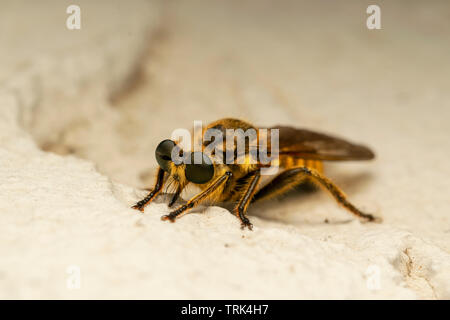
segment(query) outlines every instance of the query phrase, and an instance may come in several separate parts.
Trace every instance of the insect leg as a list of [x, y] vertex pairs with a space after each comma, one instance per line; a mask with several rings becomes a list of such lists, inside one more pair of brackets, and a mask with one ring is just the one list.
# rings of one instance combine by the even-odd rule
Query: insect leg
[[300, 174], [296, 171], [291, 170], [287, 169], [289, 170], [284, 171], [271, 180], [271, 181], [264, 186], [258, 190], [252, 199], [252, 202], [270, 198], [280, 195], [305, 182], [305, 176]]
[[256, 189], [261, 177], [259, 169], [250, 176], [245, 186], [246, 188], [243, 194], [234, 210], [236, 216], [240, 219], [241, 223], [241, 228], [243, 229], [247, 226], [251, 231], [253, 226], [248, 219], [245, 214], [253, 196], [255, 195]]
[[317, 171], [315, 170], [304, 167], [298, 167], [287, 170], [276, 177], [264, 188], [259, 191], [255, 196], [255, 201], [259, 199], [284, 192], [296, 185], [304, 181], [304, 178], [309, 177], [330, 192], [337, 202], [356, 216], [370, 221], [381, 221], [381, 219], [370, 214], [364, 213], [357, 208], [351, 203], [347, 199], [346, 195], [329, 179]]
[[166, 220], [173, 222], [182, 215], [183, 215], [190, 209], [194, 207], [199, 204], [203, 200], [204, 200], [215, 191], [223, 184], [232, 176], [232, 172], [228, 171], [224, 175], [219, 177], [214, 181], [212, 182], [210, 186], [194, 197], [187, 202], [186, 204], [179, 207], [167, 215], [162, 216], [161, 219], [165, 221]]
[[315, 170], [312, 170], [304, 167], [302, 168], [296, 168], [301, 172], [307, 176], [311, 177], [315, 181], [316, 181], [322, 186], [328, 190], [335, 199], [341, 205], [356, 216], [364, 219], [368, 221], [374, 221], [381, 222], [380, 218], [378, 218], [370, 214], [365, 213], [361, 211], [348, 201], [346, 196], [342, 190], [338, 187], [329, 179]]
[[159, 168], [157, 173], [157, 177], [156, 182], [154, 187], [146, 197], [140, 201], [135, 204], [135, 205], [131, 207], [140, 211], [143, 212], [146, 205], [148, 205], [158, 194], [162, 189], [164, 182], [164, 177], [165, 171], [161, 168]]

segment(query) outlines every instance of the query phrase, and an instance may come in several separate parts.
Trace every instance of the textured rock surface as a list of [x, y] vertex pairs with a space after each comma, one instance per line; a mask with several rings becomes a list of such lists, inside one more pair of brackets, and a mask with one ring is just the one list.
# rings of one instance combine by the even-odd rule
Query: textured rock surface
[[[261, 1], [210, 5], [205, 2], [166, 3], [137, 1], [131, 3], [78, 1], [82, 11], [82, 30], [70, 31], [65, 28], [66, 8], [71, 2], [42, 1], [33, 5], [9, 0], [0, 13], [0, 34], [5, 50], [0, 50], [0, 257], [0, 298], [442, 298], [450, 299], [450, 229], [448, 197], [448, 179], [450, 95], [448, 76], [450, 69], [449, 22], [445, 15], [449, 6], [444, 2], [424, 7], [418, 2], [382, 3], [383, 31], [368, 31], [365, 27], [365, 4], [358, 2], [344, 4], [286, 2], [276, 6]], [[351, 217], [322, 192], [304, 195], [295, 194], [250, 208], [254, 231], [240, 231], [238, 221], [223, 207], [204, 207], [170, 225], [159, 220], [169, 210], [162, 198], [140, 215], [128, 207], [146, 193], [137, 189], [153, 183], [154, 147], [177, 127], [191, 127], [193, 119], [208, 121], [225, 116], [242, 117], [259, 125], [290, 124], [337, 134], [370, 145], [376, 150], [377, 160], [367, 163], [328, 165], [327, 172], [357, 205], [384, 218], [383, 225], [362, 224]], [[74, 265], [81, 269], [81, 289], [69, 290], [67, 268]], [[408, 18], [404, 17], [404, 6], [408, 6]]]

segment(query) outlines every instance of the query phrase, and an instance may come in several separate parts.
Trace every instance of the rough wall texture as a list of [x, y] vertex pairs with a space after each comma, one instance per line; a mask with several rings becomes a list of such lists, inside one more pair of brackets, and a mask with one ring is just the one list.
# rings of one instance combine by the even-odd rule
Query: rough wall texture
[[[448, 176], [450, 91], [448, 87], [449, 23], [445, 16], [449, 4], [436, 2], [425, 9], [420, 2], [383, 3], [383, 31], [370, 31], [365, 28], [365, 2], [307, 4], [296, 1], [277, 4], [261, 1], [211, 3], [198, 1], [162, 2], [77, 1], [82, 9], [82, 30], [69, 32], [65, 27], [67, 1], [27, 2], [11, 1], [3, 3], [0, 15], [0, 35], [3, 48], [0, 57], [0, 298], [450, 298], [450, 228], [448, 199]], [[376, 150], [378, 160], [368, 163], [328, 165], [327, 172], [357, 205], [384, 218], [383, 225], [362, 224], [354, 220], [324, 193], [289, 196], [250, 208], [254, 231], [240, 231], [238, 220], [222, 207], [203, 207], [172, 225], [159, 220], [169, 210], [162, 198], [140, 215], [128, 207], [146, 192], [135, 189], [153, 183], [154, 147], [177, 127], [191, 127], [194, 119], [209, 121], [226, 116], [241, 117], [260, 125], [287, 124], [312, 128], [366, 143]], [[81, 269], [81, 289], [69, 290], [67, 268], [74, 265]], [[408, 19], [403, 18], [404, 6], [408, 6]]]

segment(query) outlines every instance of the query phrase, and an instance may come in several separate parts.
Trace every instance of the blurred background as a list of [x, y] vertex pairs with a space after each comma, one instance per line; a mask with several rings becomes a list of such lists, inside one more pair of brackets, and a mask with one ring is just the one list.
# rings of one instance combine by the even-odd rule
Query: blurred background
[[[378, 1], [381, 11], [381, 30], [369, 30], [366, 25], [368, 1], [166, 1], [145, 3], [144, 10], [137, 10], [143, 2], [133, 1], [126, 5], [112, 1], [94, 6], [80, 2], [82, 13], [82, 30], [67, 31], [61, 26], [64, 41], [44, 41], [44, 31], [31, 39], [34, 43], [19, 41], [29, 55], [45, 46], [64, 55], [67, 47], [78, 45], [94, 32], [99, 42], [114, 35], [108, 34], [108, 24], [119, 30], [116, 41], [125, 43], [119, 50], [125, 50], [130, 38], [137, 37], [134, 25], [149, 20], [146, 37], [140, 40], [136, 61], [123, 83], [109, 85], [107, 108], [100, 108], [91, 97], [96, 91], [94, 82], [78, 91], [78, 101], [71, 101], [71, 108], [49, 106], [36, 113], [28, 127], [43, 149], [62, 154], [70, 153], [94, 161], [102, 171], [120, 182], [142, 187], [153, 181], [151, 168], [155, 167], [154, 150], [158, 142], [168, 137], [175, 128], [192, 128], [193, 120], [212, 121], [222, 117], [239, 117], [258, 125], [287, 124], [335, 134], [372, 146], [382, 159], [392, 162], [402, 162], [406, 156], [412, 157], [417, 153], [405, 154], [407, 147], [448, 147], [447, 136], [440, 131], [447, 126], [449, 111], [449, 62], [450, 8], [447, 1]], [[61, 19], [69, 15], [64, 13], [65, 3], [14, 4], [19, 19], [29, 9], [37, 20], [31, 26], [39, 31], [41, 22], [48, 28], [55, 28], [55, 23], [48, 26], [38, 14], [59, 10]], [[386, 141], [396, 142], [391, 148]], [[133, 12], [121, 16], [122, 11]]]
[[[372, 147], [378, 158], [373, 162], [329, 164], [324, 170], [361, 207], [383, 217], [387, 225], [395, 225], [428, 239], [448, 253], [450, 249], [450, 223], [448, 213], [450, 134], [450, 3], [446, 1], [365, 1], [270, 1], [266, 0], [194, 1], [2, 1], [0, 13], [0, 40], [3, 44], [0, 53], [0, 83], [17, 96], [20, 112], [14, 113], [2, 107], [0, 116], [7, 122], [17, 121], [43, 151], [91, 160], [99, 171], [117, 183], [137, 188], [149, 188], [153, 183], [156, 165], [153, 153], [158, 142], [169, 137], [175, 128], [192, 128], [194, 119], [206, 123], [225, 117], [241, 118], [258, 126], [291, 125], [339, 136]], [[254, 207], [249, 214], [299, 227], [304, 235], [320, 238], [325, 230], [316, 228], [335, 211], [337, 221], [349, 219], [347, 213], [339, 210], [327, 194], [317, 193], [306, 198], [293, 196]], [[81, 7], [81, 30], [66, 29], [67, 7], [75, 3]], [[366, 25], [368, 6], [373, 4], [381, 7], [381, 30], [369, 30]], [[345, 226], [330, 226], [337, 234], [346, 232]], [[5, 132], [2, 143], [10, 141]]]

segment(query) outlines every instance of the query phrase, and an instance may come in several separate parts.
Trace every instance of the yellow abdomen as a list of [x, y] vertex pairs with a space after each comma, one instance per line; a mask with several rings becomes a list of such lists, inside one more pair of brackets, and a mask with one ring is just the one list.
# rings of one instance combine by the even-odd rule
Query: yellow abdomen
[[317, 171], [321, 173], [323, 173], [323, 162], [319, 160], [309, 160], [297, 158], [295, 158], [291, 156], [284, 155], [280, 155], [279, 162], [280, 160], [280, 167], [285, 168], [283, 169], [288, 169], [296, 167], [305, 167], [316, 170]]

